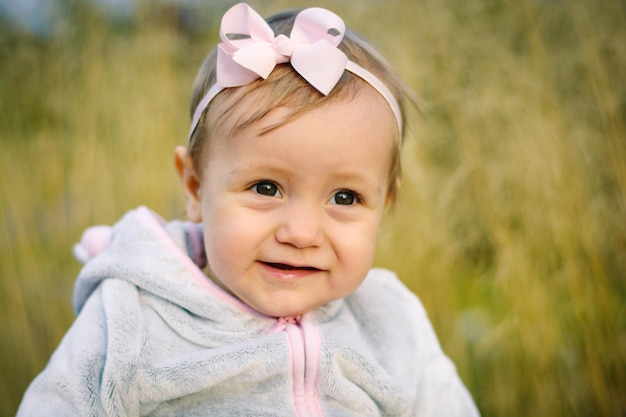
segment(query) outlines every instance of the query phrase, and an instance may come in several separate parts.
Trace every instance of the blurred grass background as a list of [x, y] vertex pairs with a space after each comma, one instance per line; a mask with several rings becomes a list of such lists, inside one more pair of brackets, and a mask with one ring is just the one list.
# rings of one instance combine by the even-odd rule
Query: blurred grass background
[[[386, 220], [382, 231], [377, 263], [395, 270], [422, 298], [447, 353], [453, 358], [484, 416], [626, 416], [626, 4], [622, 1], [493, 0], [319, 1], [314, 4], [336, 11], [350, 25], [370, 38], [428, 104], [426, 117], [416, 119], [403, 156], [404, 177], [400, 200]], [[113, 222], [129, 209], [144, 203], [168, 218], [184, 216], [183, 200], [172, 165], [173, 147], [185, 143], [191, 85], [200, 61], [217, 40], [217, 25], [222, 13], [235, 2], [209, 2], [189, 8], [169, 3], [139, 2], [131, 16], [111, 18], [89, 1], [65, 0], [53, 30], [44, 35], [32, 35], [5, 21], [0, 28], [0, 324], [0, 415], [13, 416], [28, 382], [41, 371], [72, 321], [71, 291], [79, 267], [69, 252], [86, 226]], [[287, 7], [312, 5], [308, 2], [275, 0], [250, 2], [264, 16]]]

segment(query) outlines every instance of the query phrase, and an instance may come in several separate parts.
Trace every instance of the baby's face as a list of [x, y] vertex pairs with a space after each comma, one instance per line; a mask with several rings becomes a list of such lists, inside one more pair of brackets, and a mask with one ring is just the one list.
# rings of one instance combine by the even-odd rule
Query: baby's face
[[377, 234], [386, 203], [387, 187], [392, 158], [395, 122], [386, 102], [375, 93], [366, 91], [350, 102], [335, 102], [310, 111], [280, 127], [263, 134], [265, 128], [281, 120], [285, 113], [283, 109], [275, 110], [262, 120], [228, 139], [226, 132], [215, 132], [201, 182], [199, 208], [204, 228], [206, 252], [210, 269], [210, 277], [219, 285], [256, 310], [270, 316], [285, 317], [303, 314], [329, 302], [349, 295], [362, 283], [373, 261]]

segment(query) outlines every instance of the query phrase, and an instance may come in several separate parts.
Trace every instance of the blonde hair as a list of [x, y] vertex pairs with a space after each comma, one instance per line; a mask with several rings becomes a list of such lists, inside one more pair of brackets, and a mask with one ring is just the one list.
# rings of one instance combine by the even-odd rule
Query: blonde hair
[[[202, 178], [202, 170], [204, 158], [210, 146], [209, 128], [207, 116], [211, 108], [219, 106], [221, 113], [210, 118], [217, 124], [224, 123], [228, 118], [232, 109], [250, 100], [254, 103], [245, 114], [232, 125], [231, 135], [262, 119], [273, 109], [283, 107], [291, 110], [281, 124], [285, 123], [312, 109], [337, 100], [349, 100], [355, 97], [367, 83], [357, 76], [346, 70], [331, 92], [325, 96], [311, 86], [288, 64], [279, 64], [265, 80], [261, 79], [237, 88], [227, 88], [216, 96], [208, 106], [189, 142], [189, 152], [198, 178]], [[406, 131], [406, 122], [405, 111], [407, 103], [416, 103], [411, 91], [394, 72], [382, 56], [363, 38], [355, 32], [347, 28], [342, 41], [338, 47], [349, 59], [369, 71], [381, 80], [391, 92], [398, 103], [403, 121], [402, 132]], [[191, 103], [191, 112], [192, 116], [201, 99], [216, 82], [216, 65], [217, 49], [213, 49], [205, 59], [196, 78]], [[401, 172], [399, 151], [402, 138], [394, 134], [394, 152], [389, 177], [387, 192], [388, 200], [393, 201], [396, 196]], [[290, 33], [296, 16], [300, 10], [289, 10], [265, 19], [276, 35]]]

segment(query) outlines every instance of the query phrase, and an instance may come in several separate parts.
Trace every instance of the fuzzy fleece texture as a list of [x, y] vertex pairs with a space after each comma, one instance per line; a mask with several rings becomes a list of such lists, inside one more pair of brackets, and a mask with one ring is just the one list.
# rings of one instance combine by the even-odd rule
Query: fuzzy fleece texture
[[74, 253], [86, 263], [77, 280], [73, 299], [78, 317], [41, 374], [29, 385], [17, 416], [424, 416], [478, 416], [474, 402], [457, 375], [454, 365], [443, 353], [420, 301], [389, 270], [373, 269], [355, 293], [298, 318], [272, 318], [257, 313], [217, 287], [200, 270], [203, 263], [201, 228], [189, 222], [175, 221], [166, 223], [144, 206], [130, 212], [112, 228], [93, 229]]

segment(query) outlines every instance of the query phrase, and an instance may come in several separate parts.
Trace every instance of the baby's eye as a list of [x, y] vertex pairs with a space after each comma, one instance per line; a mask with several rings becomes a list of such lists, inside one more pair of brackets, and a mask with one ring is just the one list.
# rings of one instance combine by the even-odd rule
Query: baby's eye
[[281, 195], [277, 185], [271, 182], [267, 181], [263, 181], [253, 185], [252, 190], [256, 193], [262, 195], [268, 196], [281, 197]]
[[346, 190], [343, 190], [338, 192], [332, 196], [329, 202], [330, 204], [345, 205], [352, 205], [358, 202], [358, 197], [355, 192], [350, 191]]

